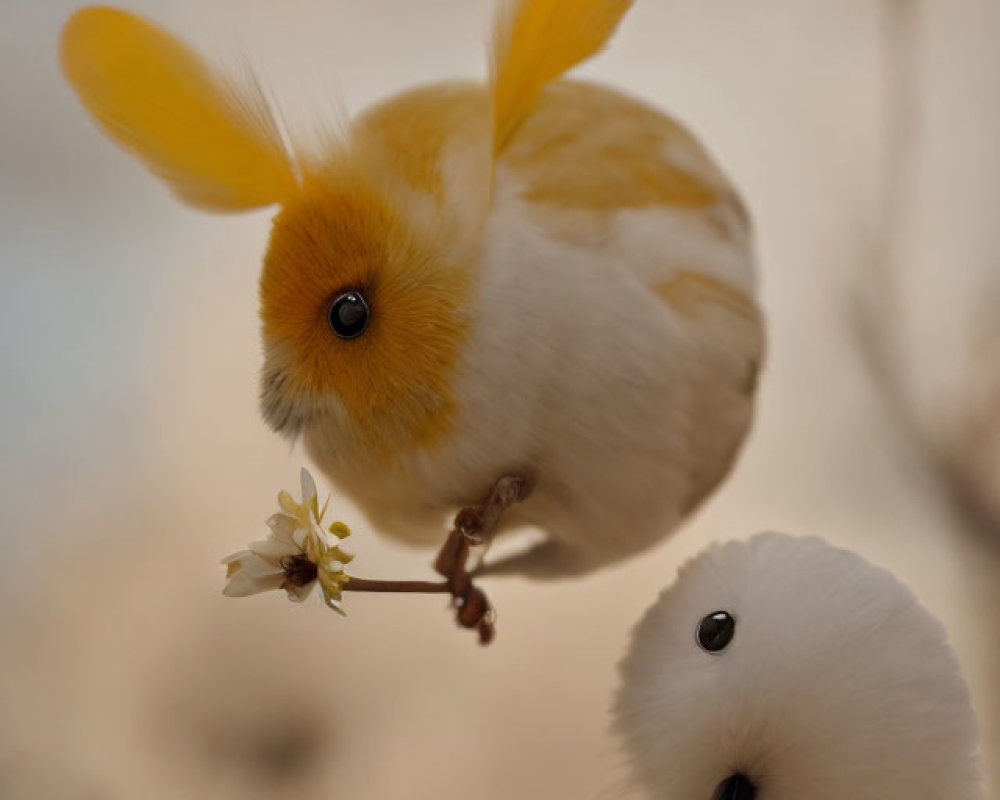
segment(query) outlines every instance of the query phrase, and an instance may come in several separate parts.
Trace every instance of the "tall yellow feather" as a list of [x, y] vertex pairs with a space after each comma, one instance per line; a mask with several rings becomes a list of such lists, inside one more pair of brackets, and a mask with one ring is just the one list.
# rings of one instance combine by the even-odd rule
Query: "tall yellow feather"
[[498, 156], [508, 144], [520, 124], [533, 108], [546, 84], [593, 55], [602, 48], [632, 4], [632, 0], [515, 0], [501, 6], [494, 25], [492, 77], [493, 141], [494, 156]]
[[61, 60], [63, 71], [85, 107], [115, 141], [136, 153], [184, 202], [213, 211], [237, 211], [284, 202], [298, 189], [295, 172], [276, 123], [259, 86], [251, 80], [245, 87], [225, 82], [185, 44], [141, 18], [121, 10], [91, 6], [73, 14], [64, 27], [61, 44]]

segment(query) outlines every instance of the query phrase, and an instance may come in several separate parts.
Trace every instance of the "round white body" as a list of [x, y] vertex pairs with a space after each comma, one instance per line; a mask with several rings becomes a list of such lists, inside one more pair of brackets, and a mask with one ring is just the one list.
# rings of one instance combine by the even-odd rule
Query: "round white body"
[[[653, 797], [674, 800], [713, 800], [717, 786], [732, 775], [744, 775], [756, 788], [756, 800], [886, 800], [981, 800], [984, 796], [976, 761], [977, 732], [969, 695], [942, 626], [921, 607], [912, 593], [885, 571], [818, 539], [762, 534], [748, 541], [714, 545], [683, 568], [675, 584], [664, 592], [633, 632], [631, 647], [622, 664], [615, 716], [638, 780]], [[735, 620], [735, 631], [727, 647], [713, 654], [701, 648], [695, 636], [701, 619], [724, 610]]]
[[[363, 460], [305, 432], [306, 444], [317, 463], [358, 502], [381, 531], [415, 542], [440, 543], [451, 513], [483, 498], [503, 473], [527, 473], [537, 481], [532, 498], [507, 513], [504, 526], [533, 525], [543, 528], [554, 544], [507, 566], [530, 574], [568, 574], [631, 555], [667, 535], [726, 475], [751, 422], [756, 376], [764, 354], [762, 322], [754, 301], [755, 279], [749, 223], [731, 188], [691, 135], [658, 111], [614, 92], [574, 81], [551, 85], [498, 164], [489, 214], [479, 242], [468, 314], [469, 329], [455, 377], [456, 417], [447, 437], [433, 446], [401, 455], [390, 468]], [[457, 145], [442, 157], [445, 177], [464, 162]], [[481, 89], [456, 87], [457, 102], [485, 97]]]

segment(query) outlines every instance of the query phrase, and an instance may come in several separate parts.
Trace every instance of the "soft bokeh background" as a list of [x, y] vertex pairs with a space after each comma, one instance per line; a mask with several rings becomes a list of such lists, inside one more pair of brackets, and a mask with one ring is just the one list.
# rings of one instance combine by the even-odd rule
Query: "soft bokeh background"
[[[55, 54], [58, 29], [77, 1], [0, 0], [0, 508], [0, 796], [13, 799], [224, 798], [542, 798], [614, 796], [623, 771], [606, 713], [628, 630], [685, 559], [712, 540], [771, 528], [826, 536], [894, 570], [947, 625], [975, 695], [988, 771], [998, 778], [1000, 643], [1000, 443], [997, 396], [980, 390], [1000, 360], [975, 348], [980, 322], [996, 318], [1000, 182], [1000, 3], [995, 0], [754, 0], [639, 0], [607, 54], [580, 70], [670, 109], [697, 130], [743, 190], [759, 226], [763, 290], [772, 343], [756, 428], [735, 473], [719, 494], [670, 542], [644, 558], [582, 581], [547, 586], [500, 579], [487, 587], [501, 614], [497, 643], [486, 650], [455, 630], [440, 598], [351, 596], [346, 622], [316, 606], [295, 608], [276, 595], [224, 601], [219, 558], [260, 533], [278, 487], [293, 487], [303, 457], [265, 430], [256, 409], [256, 279], [269, 216], [209, 217], [186, 209], [97, 132], [59, 77]], [[328, 119], [422, 80], [484, 74], [485, 0], [134, 0], [129, 4], [231, 65], [246, 53], [261, 69], [293, 120]], [[369, 535], [359, 514], [335, 500], [335, 511], [355, 527], [358, 573], [419, 577], [429, 574], [427, 555], [395, 548]], [[866, 358], [850, 309], [856, 295], [874, 297], [875, 316], [893, 335], [894, 392], [876, 377], [890, 362]], [[972, 454], [938, 461], [913, 432], [958, 430], [972, 407], [985, 410]], [[954, 469], [969, 461], [978, 493], [955, 492]], [[900, 86], [913, 90], [912, 118], [895, 113]], [[997, 501], [994, 517], [966, 508], [984, 496]]]

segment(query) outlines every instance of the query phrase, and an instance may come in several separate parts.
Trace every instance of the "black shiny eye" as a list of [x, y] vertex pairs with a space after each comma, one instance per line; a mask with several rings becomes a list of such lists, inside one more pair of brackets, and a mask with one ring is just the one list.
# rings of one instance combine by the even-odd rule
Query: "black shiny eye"
[[359, 291], [351, 291], [343, 293], [336, 297], [331, 305], [328, 316], [330, 328], [339, 338], [347, 340], [360, 336], [368, 326], [370, 318], [370, 310], [364, 295]]
[[725, 649], [732, 641], [735, 631], [735, 620], [728, 612], [718, 611], [706, 616], [700, 621], [697, 631], [697, 641], [702, 649], [710, 653], [718, 653]]

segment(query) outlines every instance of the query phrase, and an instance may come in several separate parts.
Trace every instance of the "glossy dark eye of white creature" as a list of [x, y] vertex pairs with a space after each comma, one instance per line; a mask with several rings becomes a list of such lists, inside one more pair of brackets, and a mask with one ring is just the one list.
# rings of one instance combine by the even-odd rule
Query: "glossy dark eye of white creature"
[[756, 800], [758, 792], [757, 786], [746, 776], [741, 773], [735, 773], [718, 785], [712, 800]]
[[727, 611], [718, 611], [705, 616], [699, 623], [696, 635], [699, 646], [708, 653], [718, 653], [724, 650], [731, 642], [735, 633], [735, 620]]
[[331, 329], [338, 338], [346, 340], [353, 339], [361, 335], [368, 326], [371, 314], [370, 309], [364, 294], [360, 291], [348, 291], [340, 294], [333, 300], [328, 313], [328, 320]]

